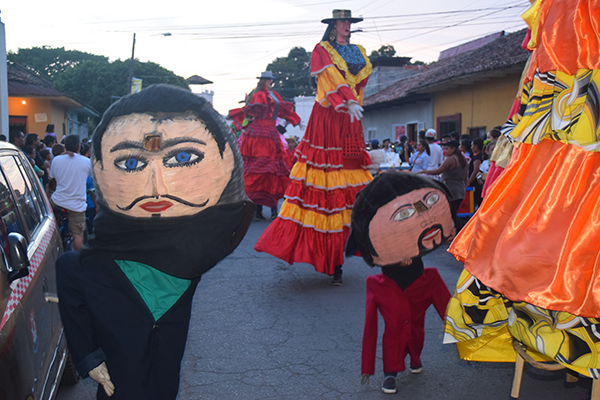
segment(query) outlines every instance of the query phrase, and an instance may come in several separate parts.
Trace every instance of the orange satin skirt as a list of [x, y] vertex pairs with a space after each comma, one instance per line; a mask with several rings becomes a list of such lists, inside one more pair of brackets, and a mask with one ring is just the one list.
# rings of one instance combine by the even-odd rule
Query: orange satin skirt
[[575, 315], [592, 318], [600, 317], [600, 153], [587, 151], [578, 146], [550, 140], [544, 140], [536, 145], [520, 143], [507, 169], [491, 187], [479, 210], [453, 241], [449, 251], [466, 264], [465, 268], [482, 282], [513, 301], [523, 301], [545, 309], [568, 312]]

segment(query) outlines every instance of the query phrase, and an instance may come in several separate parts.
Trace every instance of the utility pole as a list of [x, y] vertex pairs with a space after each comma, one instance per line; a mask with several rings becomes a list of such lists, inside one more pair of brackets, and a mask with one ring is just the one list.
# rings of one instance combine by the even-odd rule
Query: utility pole
[[133, 33], [132, 53], [130, 62], [129, 75], [127, 83], [127, 89], [125, 94], [127, 95], [131, 93], [134, 68], [134, 57], [135, 47], [136, 35], [137, 34]]

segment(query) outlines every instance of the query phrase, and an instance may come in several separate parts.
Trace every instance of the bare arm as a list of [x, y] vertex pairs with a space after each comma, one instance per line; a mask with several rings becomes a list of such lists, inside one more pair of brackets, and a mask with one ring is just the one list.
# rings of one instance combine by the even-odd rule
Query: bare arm
[[449, 157], [444, 160], [444, 161], [440, 167], [434, 170], [423, 170], [418, 172], [418, 174], [437, 175], [441, 174], [441, 173], [454, 168], [456, 167], [456, 162], [457, 162], [454, 157]]
[[467, 180], [466, 182], [466, 186], [471, 186], [475, 181], [477, 178], [477, 174], [479, 173], [479, 169], [481, 164], [481, 161], [479, 160], [475, 160], [473, 164], [473, 171], [471, 175]]

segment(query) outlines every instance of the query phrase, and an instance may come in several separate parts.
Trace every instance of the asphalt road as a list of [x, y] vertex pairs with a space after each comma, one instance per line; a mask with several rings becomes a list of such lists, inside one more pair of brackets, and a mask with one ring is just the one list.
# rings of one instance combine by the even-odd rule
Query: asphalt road
[[[427, 314], [425, 346], [422, 356], [424, 371], [420, 376], [402, 372], [397, 380], [398, 394], [385, 395], [380, 389], [382, 379], [381, 342], [383, 323], [380, 317], [379, 340], [376, 373], [366, 385], [360, 385], [360, 360], [365, 303], [365, 278], [381, 270], [368, 267], [359, 257], [349, 258], [344, 266], [343, 285], [337, 288], [330, 285], [331, 278], [315, 272], [311, 265], [302, 264], [290, 265], [266, 254], [254, 252], [253, 246], [270, 221], [252, 222], [248, 233], [238, 249], [204, 276], [196, 293], [186, 353], [183, 360], [178, 400], [198, 399], [215, 400], [225, 399], [268, 400], [330, 399], [359, 400], [402, 398], [414, 400], [447, 399], [455, 400], [464, 399], [507, 400], [510, 395], [514, 365], [509, 363], [478, 363], [459, 360], [455, 346], [442, 344], [443, 325], [432, 306]], [[526, 364], [519, 399], [586, 400], [590, 398], [591, 380], [583, 378], [573, 387], [564, 387], [565, 370], [554, 372], [538, 370]], [[437, 267], [451, 291], [463, 267], [443, 247], [424, 257], [425, 267]], [[82, 400], [95, 398], [96, 384], [88, 378], [71, 387], [61, 387], [57, 400]]]

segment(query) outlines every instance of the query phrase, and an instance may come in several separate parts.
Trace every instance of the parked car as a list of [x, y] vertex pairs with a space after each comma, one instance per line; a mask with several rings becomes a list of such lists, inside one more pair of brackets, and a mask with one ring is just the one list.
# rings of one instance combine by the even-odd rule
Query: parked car
[[51, 207], [39, 180], [35, 174], [27, 156], [11, 144], [0, 142], [0, 316], [0, 399], [37, 400], [55, 399], [61, 377], [67, 383], [76, 383], [78, 378], [70, 360], [59, 312], [56, 291], [55, 261], [63, 251], [61, 240]]

